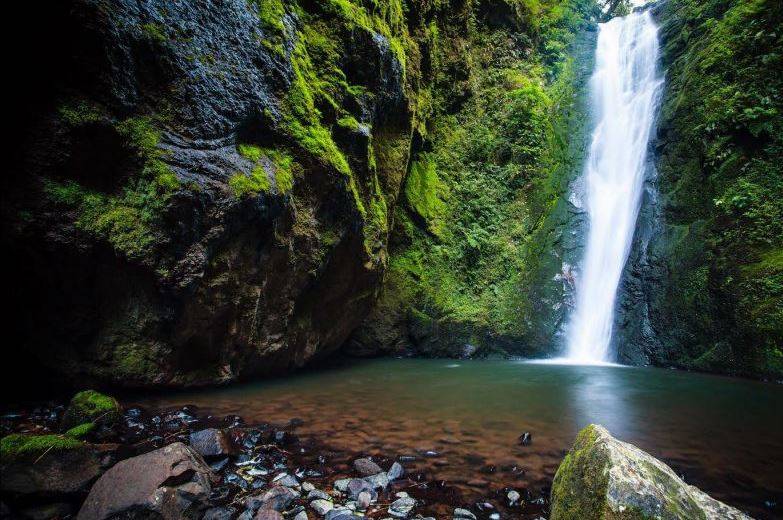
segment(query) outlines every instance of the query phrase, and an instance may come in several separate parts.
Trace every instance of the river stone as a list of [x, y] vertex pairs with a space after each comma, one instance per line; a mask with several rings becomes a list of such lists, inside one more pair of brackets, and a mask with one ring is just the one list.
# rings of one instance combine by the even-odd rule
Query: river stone
[[307, 496], [307, 500], [310, 501], [318, 499], [325, 500], [331, 500], [331, 498], [326, 492], [316, 489], [314, 489], [309, 492]]
[[710, 497], [698, 489], [683, 482], [670, 467], [636, 447], [613, 438], [606, 429], [598, 425], [589, 425], [579, 433], [573, 447], [561, 463], [556, 473], [551, 492], [551, 520], [595, 520], [599, 519], [626, 520], [653, 518], [664, 520], [699, 519], [713, 520], [750, 520], [747, 515]]
[[279, 512], [273, 509], [262, 509], [257, 512], [253, 518], [255, 520], [282, 520], [284, 519], [283, 515]]
[[416, 504], [416, 500], [410, 497], [406, 497], [395, 500], [389, 507], [388, 513], [397, 518], [406, 518], [409, 516]]
[[369, 458], [358, 458], [353, 463], [354, 469], [363, 477], [368, 477], [382, 472], [382, 468], [376, 463]]
[[273, 509], [277, 511], [284, 511], [292, 501], [300, 496], [297, 492], [287, 487], [281, 486], [275, 486], [260, 494], [249, 497], [245, 500], [245, 507], [254, 511], [258, 509]]
[[404, 469], [402, 465], [398, 462], [394, 462], [391, 467], [387, 473], [388, 480], [391, 481], [401, 478], [404, 474]]
[[212, 428], [190, 433], [189, 442], [192, 448], [201, 455], [205, 457], [213, 457], [229, 455], [233, 452], [232, 446], [230, 440], [222, 430]]
[[454, 520], [476, 520], [476, 516], [470, 511], [466, 509], [460, 508], [455, 508], [453, 516]]
[[131, 518], [145, 516], [162, 518], [166, 520], [191, 516], [204, 507], [210, 494], [212, 473], [199, 454], [183, 443], [177, 442], [154, 451], [119, 462], [105, 473], [93, 486], [78, 515], [78, 520], [98, 520], [121, 516]]
[[370, 483], [374, 489], [386, 490], [389, 484], [389, 476], [384, 472], [380, 473], [367, 477], [366, 476], [364, 480]]
[[321, 499], [316, 499], [309, 503], [311, 507], [318, 515], [323, 516], [328, 512], [334, 508], [333, 502], [327, 500]]

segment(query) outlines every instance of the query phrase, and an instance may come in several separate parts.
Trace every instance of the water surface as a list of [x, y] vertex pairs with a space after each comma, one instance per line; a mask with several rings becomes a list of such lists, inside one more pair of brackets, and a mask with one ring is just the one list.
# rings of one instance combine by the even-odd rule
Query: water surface
[[[443, 479], [478, 495], [510, 485], [541, 489], [547, 487], [561, 459], [580, 429], [590, 423], [603, 424], [614, 436], [634, 444], [667, 462], [690, 483], [760, 518], [774, 518], [777, 513], [764, 508], [764, 501], [775, 499], [780, 504], [783, 493], [783, 385], [651, 368], [539, 365], [508, 361], [375, 360], [318, 372], [308, 372], [278, 380], [155, 398], [141, 404], [158, 408], [193, 404], [215, 415], [239, 414], [249, 423], [269, 422], [283, 424], [296, 417], [305, 421], [296, 431], [305, 436], [312, 434], [337, 449], [393, 457], [433, 450], [440, 454], [411, 463], [437, 479]], [[516, 438], [526, 430], [534, 436], [531, 446], [520, 446]]]

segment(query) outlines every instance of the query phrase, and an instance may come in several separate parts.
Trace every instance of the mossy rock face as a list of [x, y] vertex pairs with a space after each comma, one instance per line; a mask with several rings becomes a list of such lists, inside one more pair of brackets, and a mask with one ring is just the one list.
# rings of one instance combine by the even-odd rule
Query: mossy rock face
[[71, 436], [54, 434], [43, 435], [23, 434], [11, 434], [4, 437], [0, 441], [0, 453], [2, 457], [3, 464], [21, 459], [36, 458], [48, 452], [55, 452], [78, 449], [84, 446], [84, 443]]
[[694, 519], [750, 519], [747, 515], [710, 497], [695, 487], [687, 484], [678, 477], [670, 467], [635, 446], [617, 440], [604, 428], [598, 425], [589, 425], [580, 432], [571, 450], [563, 460], [555, 476], [551, 494], [551, 520], [631, 520], [654, 519], [671, 520]]
[[76, 394], [72, 399], [62, 419], [61, 426], [63, 430], [70, 430], [92, 422], [106, 424], [110, 424], [115, 422], [121, 418], [122, 411], [120, 406], [116, 399], [93, 390], [86, 390]]

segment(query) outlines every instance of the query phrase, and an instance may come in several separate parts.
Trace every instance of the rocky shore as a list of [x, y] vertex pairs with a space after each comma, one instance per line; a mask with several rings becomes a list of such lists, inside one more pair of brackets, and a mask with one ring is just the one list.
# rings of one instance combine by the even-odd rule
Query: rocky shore
[[333, 520], [355, 518], [451, 518], [463, 520], [515, 518], [545, 518], [548, 513], [548, 490], [534, 492], [518, 486], [487, 493], [485, 497], [466, 496], [451, 483], [435, 480], [413, 466], [418, 455], [363, 456], [359, 444], [353, 454], [330, 450], [327, 439], [300, 438], [295, 431], [303, 422], [293, 417], [287, 424], [246, 424], [240, 416], [215, 417], [201, 413], [196, 407], [152, 411], [135, 407], [121, 411], [115, 400], [101, 395], [101, 406], [91, 411], [78, 410], [85, 394], [100, 396], [92, 392], [81, 392], [67, 405], [49, 405], [2, 416], [2, 518], [78, 518], [82, 520], [109, 518], [202, 518], [212, 520], [289, 519], [322, 518]]
[[[90, 390], [77, 393], [67, 406], [54, 404], [2, 415], [0, 518], [101, 520], [108, 519], [301, 520], [313, 519], [348, 520], [357, 518], [406, 519], [498, 520], [505, 518], [569, 520], [720, 519], [746, 520], [750, 517], [685, 483], [670, 467], [634, 446], [617, 440], [602, 426], [590, 425], [583, 429], [558, 469], [551, 487], [534, 491], [517, 480], [502, 488], [468, 496], [453, 482], [434, 479], [416, 463], [418, 457], [438, 456], [426, 452], [414, 456], [395, 454], [366, 456], [359, 440], [353, 453], [330, 450], [328, 439], [297, 436], [302, 419], [293, 418], [285, 424], [247, 424], [237, 415], [218, 417], [203, 413], [193, 406], [158, 411], [133, 407], [124, 410], [114, 398]], [[533, 449], [531, 433], [525, 431], [517, 441]]]

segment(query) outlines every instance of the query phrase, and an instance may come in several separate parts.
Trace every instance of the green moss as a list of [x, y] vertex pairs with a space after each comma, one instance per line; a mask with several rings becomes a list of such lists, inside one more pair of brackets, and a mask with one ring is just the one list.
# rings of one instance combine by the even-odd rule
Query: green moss
[[[180, 181], [163, 159], [165, 154], [159, 147], [159, 135], [150, 118], [136, 117], [116, 122], [113, 127], [123, 140], [128, 150], [136, 156], [141, 166], [139, 174], [131, 178], [118, 193], [105, 193], [86, 188], [74, 181], [56, 181], [44, 178], [43, 189], [47, 197], [55, 203], [77, 210], [76, 227], [106, 240], [119, 252], [133, 259], [148, 259], [157, 241], [157, 227], [159, 218], [168, 200], [180, 187]], [[62, 107], [60, 113], [62, 120], [73, 127], [96, 122], [107, 122], [96, 110], [85, 105], [78, 105]]]
[[436, 164], [427, 154], [419, 155], [419, 159], [411, 164], [410, 171], [406, 180], [404, 190], [406, 198], [412, 209], [427, 222], [428, 229], [435, 234], [440, 234], [441, 218], [445, 212], [445, 206], [439, 195], [443, 190], [436, 169]]
[[69, 429], [64, 434], [65, 436], [70, 437], [76, 439], [80, 439], [84, 437], [88, 434], [95, 428], [96, 424], [93, 422], [87, 422]]
[[353, 116], [347, 115], [337, 120], [337, 124], [341, 127], [347, 129], [351, 131], [357, 131], [359, 127], [359, 123]]
[[229, 185], [237, 197], [255, 196], [261, 193], [270, 193], [272, 188], [266, 166], [272, 171], [277, 193], [282, 194], [290, 192], [293, 188], [295, 172], [300, 170], [300, 166], [296, 163], [288, 152], [278, 149], [267, 149], [247, 144], [239, 144], [237, 148], [242, 156], [255, 163], [249, 176], [240, 172], [235, 173], [229, 180]]
[[606, 517], [606, 493], [608, 485], [608, 461], [607, 454], [596, 442], [598, 435], [594, 425], [589, 425], [580, 431], [572, 448], [560, 464], [554, 478], [551, 494], [551, 510], [550, 519], [555, 520], [600, 520]]
[[165, 30], [163, 26], [157, 23], [145, 23], [140, 26], [142, 32], [146, 35], [148, 39], [160, 43], [165, 43], [168, 39], [165, 33]]
[[4, 437], [0, 440], [0, 452], [3, 462], [9, 462], [20, 459], [34, 459], [46, 453], [53, 451], [62, 451], [76, 449], [84, 446], [83, 442], [68, 436], [51, 434], [47, 435], [19, 434], [11, 434]]
[[119, 403], [113, 398], [93, 390], [86, 390], [76, 394], [71, 400], [62, 420], [62, 426], [69, 429], [90, 422], [100, 422], [109, 424], [118, 421], [121, 417], [121, 409]]

